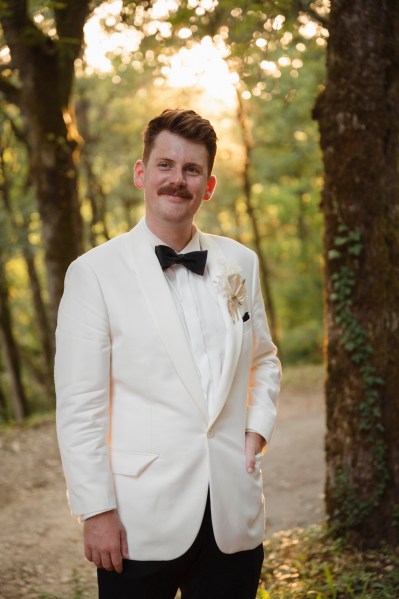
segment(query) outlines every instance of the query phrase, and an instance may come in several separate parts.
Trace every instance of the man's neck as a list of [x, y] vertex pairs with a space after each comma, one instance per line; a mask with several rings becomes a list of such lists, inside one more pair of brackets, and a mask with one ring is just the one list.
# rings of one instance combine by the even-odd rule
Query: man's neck
[[167, 245], [179, 253], [183, 249], [185, 248], [192, 238], [195, 231], [195, 226], [191, 223], [180, 225], [181, 226], [174, 224], [168, 227], [163, 224], [157, 227], [157, 223], [149, 222], [146, 218], [146, 223], [149, 230], [157, 237]]

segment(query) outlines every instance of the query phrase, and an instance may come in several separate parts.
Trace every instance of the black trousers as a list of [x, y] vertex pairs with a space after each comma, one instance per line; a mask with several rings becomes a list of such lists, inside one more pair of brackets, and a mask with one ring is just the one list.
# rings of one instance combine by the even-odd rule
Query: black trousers
[[186, 553], [175, 559], [168, 561], [146, 561], [124, 560], [122, 573], [110, 572], [98, 568], [99, 599], [175, 599], [176, 592], [180, 588], [182, 599], [255, 599], [263, 560], [263, 548], [262, 544], [252, 550], [228, 554], [222, 553], [216, 544], [212, 527], [209, 496], [202, 524], [194, 543]]

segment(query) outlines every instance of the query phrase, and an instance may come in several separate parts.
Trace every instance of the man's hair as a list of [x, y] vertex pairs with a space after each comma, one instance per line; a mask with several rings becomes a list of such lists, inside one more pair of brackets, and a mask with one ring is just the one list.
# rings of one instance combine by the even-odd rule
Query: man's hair
[[177, 109], [166, 109], [158, 116], [152, 119], [147, 125], [143, 133], [144, 146], [143, 151], [143, 161], [145, 165], [147, 163], [156, 138], [161, 131], [166, 130], [174, 134], [178, 135], [195, 143], [205, 145], [208, 153], [208, 173], [211, 174], [217, 149], [217, 137], [215, 131], [209, 121], [203, 118], [193, 110]]

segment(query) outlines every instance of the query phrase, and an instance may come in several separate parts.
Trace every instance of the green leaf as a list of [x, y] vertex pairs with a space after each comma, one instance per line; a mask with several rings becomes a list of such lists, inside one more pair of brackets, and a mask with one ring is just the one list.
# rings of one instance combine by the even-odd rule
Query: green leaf
[[348, 237], [337, 236], [334, 240], [335, 245], [340, 246], [344, 245], [347, 243], [348, 239]]
[[333, 249], [328, 252], [328, 259], [331, 260], [337, 259], [341, 257], [341, 253], [337, 250]]
[[352, 255], [359, 256], [363, 248], [363, 245], [359, 243], [358, 244], [350, 246], [348, 249], [348, 253]]

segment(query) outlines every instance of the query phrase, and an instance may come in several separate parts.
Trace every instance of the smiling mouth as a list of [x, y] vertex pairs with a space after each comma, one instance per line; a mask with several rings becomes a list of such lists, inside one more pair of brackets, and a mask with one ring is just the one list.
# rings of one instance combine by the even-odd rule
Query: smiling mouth
[[193, 197], [192, 195], [187, 189], [183, 188], [178, 188], [170, 187], [164, 186], [166, 187], [162, 187], [157, 191], [158, 195], [168, 195], [173, 197], [177, 197], [185, 199], [192, 199]]

